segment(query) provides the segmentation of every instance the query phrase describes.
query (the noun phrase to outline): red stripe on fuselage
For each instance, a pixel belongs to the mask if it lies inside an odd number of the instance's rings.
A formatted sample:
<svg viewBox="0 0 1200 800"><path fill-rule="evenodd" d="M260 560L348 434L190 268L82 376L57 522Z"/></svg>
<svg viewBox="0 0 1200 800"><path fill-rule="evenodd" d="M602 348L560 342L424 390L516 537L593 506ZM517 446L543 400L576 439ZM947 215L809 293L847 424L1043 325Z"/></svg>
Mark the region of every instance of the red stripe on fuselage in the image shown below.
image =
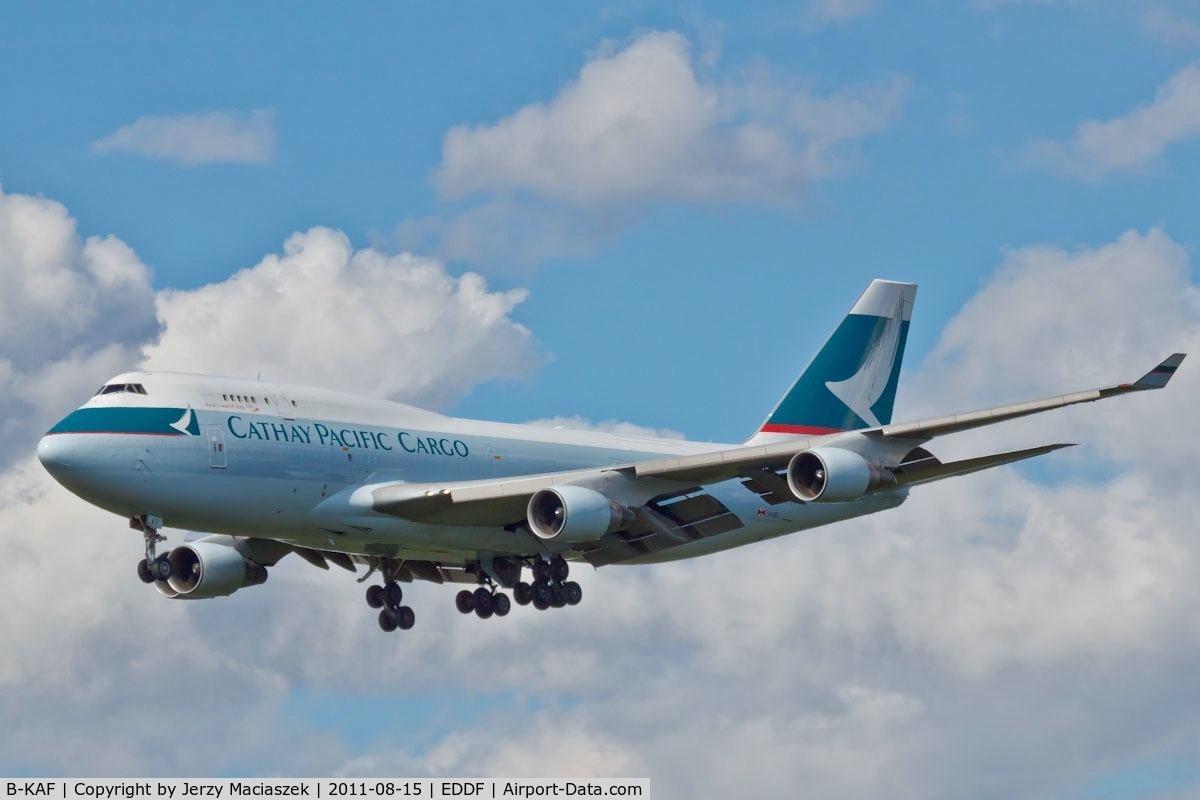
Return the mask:
<svg viewBox="0 0 1200 800"><path fill-rule="evenodd" d="M845 432L841 429L812 426L777 424L765 424L760 430L760 432L767 433L779 433L805 435L825 435Z"/></svg>

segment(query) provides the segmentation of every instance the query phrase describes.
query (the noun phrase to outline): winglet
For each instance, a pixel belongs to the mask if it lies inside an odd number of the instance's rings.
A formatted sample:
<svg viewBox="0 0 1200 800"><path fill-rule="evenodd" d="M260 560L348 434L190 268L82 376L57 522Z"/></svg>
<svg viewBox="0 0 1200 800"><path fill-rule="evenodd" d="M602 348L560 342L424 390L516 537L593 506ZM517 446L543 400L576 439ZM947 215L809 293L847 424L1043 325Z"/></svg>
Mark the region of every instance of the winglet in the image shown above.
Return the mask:
<svg viewBox="0 0 1200 800"><path fill-rule="evenodd" d="M1166 386L1177 369L1183 361L1186 355L1182 353L1175 353L1166 359L1132 385L1132 390L1142 390L1159 389Z"/></svg>

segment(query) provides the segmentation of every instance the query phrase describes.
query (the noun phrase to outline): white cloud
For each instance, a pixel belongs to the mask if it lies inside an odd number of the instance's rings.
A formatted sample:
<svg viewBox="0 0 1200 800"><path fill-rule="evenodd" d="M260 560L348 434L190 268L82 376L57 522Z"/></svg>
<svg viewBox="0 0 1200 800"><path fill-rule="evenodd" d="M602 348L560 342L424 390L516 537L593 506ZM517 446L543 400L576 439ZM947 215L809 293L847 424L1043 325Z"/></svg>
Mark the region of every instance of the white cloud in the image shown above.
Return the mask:
<svg viewBox="0 0 1200 800"><path fill-rule="evenodd" d="M1192 408L1200 370L1189 360L1168 389L1046 416L1053 435L1084 432L1088 460L1111 461L1115 475L1099 480L1064 456L1043 465L1063 479L1043 486L1003 469L919 489L896 511L676 565L572 571L586 592L580 607L544 613L519 608L503 621L460 617L452 608L452 587L405 587L419 624L402 638L381 635L350 576L285 559L265 584L224 599L191 603L162 600L132 575L141 542L123 523L68 496L28 456L0 472L0 526L6 554L0 562L0 711L0 764L28 771L121 776L258 771L267 774L397 774L648 777L661 797L810 795L830 798L1071 796L1132 761L1200 759L1200 722L1187 702L1200 656L1197 503L1187 454L1197 431ZM1200 339L1200 318L1186 250L1158 229L1088 248L1018 248L949 325L937 350L902 386L901 396L939 392L948 409L1008 392L1041 395L1104 381ZM353 252L339 235L318 228L294 238L290 247L230 280L247 299L209 288L163 300L168 325L223 307L240 318L257 298L279 312L284 275L307 281L388 295L373 276L385 264L409 283L430 267L428 303L442 309L462 288L429 262ZM328 694L327 714L299 714L289 705L299 688ZM357 365L359 338L338 332L327 344ZM55 370L70 371L71 335L56 334L69 344L45 351ZM282 364L298 364L309 343L300 335L295 349L268 345ZM445 714L428 712L428 696L442 691L462 703ZM470 306L504 319L509 306L501 299ZM10 253L52 242L42 235ZM48 380L46 396L72 390ZM359 715L378 699L383 711ZM323 316L312 327L337 329Z"/></svg>
<svg viewBox="0 0 1200 800"><path fill-rule="evenodd" d="M273 160L277 137L274 127L274 114L271 110L260 109L249 112L215 111L173 116L144 116L91 144L92 151L99 153L115 152L141 156L149 159L171 161L188 167L218 163L270 164Z"/></svg>
<svg viewBox="0 0 1200 800"><path fill-rule="evenodd" d="M1184 48L1200 45L1200 23L1185 16L1167 5L1158 3L1148 3L1142 12L1142 25L1147 34L1170 46Z"/></svg>
<svg viewBox="0 0 1200 800"><path fill-rule="evenodd" d="M811 0L804 11L804 19L807 24L814 27L832 23L843 23L872 14L878 8L878 0Z"/></svg>
<svg viewBox="0 0 1200 800"><path fill-rule="evenodd" d="M159 308L167 329L158 343L147 349L146 365L152 368L249 375L321 385L397 399L428 407L444 407L465 396L475 384L495 378L528 378L541 361L529 330L511 320L509 313L527 296L523 289L489 293L485 279L471 272L454 279L438 261L405 254L389 256L372 249L354 251L345 235L323 227L290 236L281 255L271 255L224 281L190 291L166 290L159 294Z"/></svg>
<svg viewBox="0 0 1200 800"><path fill-rule="evenodd" d="M38 436L76 402L90 394L104 379L136 363L143 343L153 340L160 333L150 271L124 243L112 237L81 239L72 218L61 204L39 197L0 192L0 398L0 467L35 442Z"/></svg>
<svg viewBox="0 0 1200 800"><path fill-rule="evenodd" d="M685 439L684 434L668 428L659 429L616 420L593 422L577 415L573 416L562 416L532 420L528 424L554 428L562 428L575 430L598 431L633 437L652 438Z"/></svg>
<svg viewBox="0 0 1200 800"><path fill-rule="evenodd" d="M642 216L653 203L800 205L811 182L839 174L856 165L856 143L893 123L903 109L910 81L897 76L872 84L819 93L806 81L782 78L760 65L713 80L697 74L687 39L677 32L652 32L637 36L624 49L607 42L550 102L530 104L493 124L453 127L444 138L442 161L432 179L441 199L479 201L480 205L452 215L409 223L398 232L405 241L428 234L438 235L453 253L472 260L507 260L589 250ZM520 242L518 253L503 249L507 238ZM497 237L494 229L521 231Z"/></svg>
<svg viewBox="0 0 1200 800"><path fill-rule="evenodd" d="M1200 64L1191 64L1173 75L1157 89L1154 100L1124 115L1104 121L1087 120L1079 124L1073 137L1065 142L1042 139L1031 142L1019 156L1018 162L1026 166L1044 168L1068 177L1085 180L1098 180L1116 173L1142 173L1159 161L1168 147L1200 137Z"/></svg>

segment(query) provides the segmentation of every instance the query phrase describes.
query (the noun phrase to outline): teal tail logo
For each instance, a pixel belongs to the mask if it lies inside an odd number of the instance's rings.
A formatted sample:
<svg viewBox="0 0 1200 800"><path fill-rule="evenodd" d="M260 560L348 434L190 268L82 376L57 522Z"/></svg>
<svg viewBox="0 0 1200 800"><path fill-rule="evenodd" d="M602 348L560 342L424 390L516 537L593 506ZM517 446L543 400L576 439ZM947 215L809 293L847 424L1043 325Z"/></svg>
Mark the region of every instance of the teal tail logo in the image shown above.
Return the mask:
<svg viewBox="0 0 1200 800"><path fill-rule="evenodd" d="M760 433L816 435L881 426L890 423L917 285L876 280L869 287L761 427Z"/></svg>

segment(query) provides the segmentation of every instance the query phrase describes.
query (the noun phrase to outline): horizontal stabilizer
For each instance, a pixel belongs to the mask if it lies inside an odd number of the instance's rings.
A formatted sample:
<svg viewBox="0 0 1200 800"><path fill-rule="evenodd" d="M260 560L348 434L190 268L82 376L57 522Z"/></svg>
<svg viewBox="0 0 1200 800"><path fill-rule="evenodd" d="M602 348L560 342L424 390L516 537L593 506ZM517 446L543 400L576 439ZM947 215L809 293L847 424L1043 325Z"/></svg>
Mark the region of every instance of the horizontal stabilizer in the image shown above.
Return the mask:
<svg viewBox="0 0 1200 800"><path fill-rule="evenodd" d="M1060 443L1016 451L1008 452L947 463L932 463L928 466L896 471L897 486L911 486L967 474L1023 460L1075 445L1064 443ZM937 459L930 459L931 463Z"/></svg>

